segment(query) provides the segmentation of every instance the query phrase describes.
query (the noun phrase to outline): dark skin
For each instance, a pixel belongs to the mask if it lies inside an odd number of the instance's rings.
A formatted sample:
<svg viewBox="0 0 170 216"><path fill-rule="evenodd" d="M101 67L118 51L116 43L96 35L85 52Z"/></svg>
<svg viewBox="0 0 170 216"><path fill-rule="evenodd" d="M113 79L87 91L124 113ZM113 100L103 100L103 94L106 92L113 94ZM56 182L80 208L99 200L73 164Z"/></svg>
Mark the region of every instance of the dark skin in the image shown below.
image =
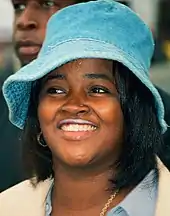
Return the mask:
<svg viewBox="0 0 170 216"><path fill-rule="evenodd" d="M117 91L115 85L113 70L113 65L112 61L97 59L80 59L66 64L55 70L45 77L42 82L42 87L39 98L38 115L40 126L45 140L53 155L53 167L55 175L54 180L54 188L52 196L52 205L53 209L52 216L65 215L99 215L101 211L111 194L109 180L114 174L116 170L113 165L115 161L119 157L122 147L124 128L124 121ZM119 192L118 196L114 200L110 207L117 205L128 193L130 189L126 189ZM92 127L88 127L85 123L75 123L71 121L67 122L68 119L88 121ZM64 124L59 124L64 121Z"/></svg>
<svg viewBox="0 0 170 216"><path fill-rule="evenodd" d="M49 19L54 13L67 6L77 3L75 0L12 0L12 2L14 9L15 13L14 30L13 38L14 46L16 53L20 61L22 66L27 64L29 63L36 58L39 52L45 37L46 27L47 23Z"/></svg>

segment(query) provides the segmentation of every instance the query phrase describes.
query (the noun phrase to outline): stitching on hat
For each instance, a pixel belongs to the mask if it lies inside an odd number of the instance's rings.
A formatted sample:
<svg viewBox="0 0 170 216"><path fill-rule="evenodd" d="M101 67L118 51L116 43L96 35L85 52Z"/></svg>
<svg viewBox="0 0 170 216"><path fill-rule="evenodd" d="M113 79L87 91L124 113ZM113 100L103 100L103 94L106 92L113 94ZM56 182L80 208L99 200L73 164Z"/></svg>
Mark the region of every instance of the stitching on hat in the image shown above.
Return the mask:
<svg viewBox="0 0 170 216"><path fill-rule="evenodd" d="M120 50L120 52L123 52L124 54L129 56L133 60L135 59L131 52L127 51L126 53L125 50L121 47L117 46L114 44L104 41L98 40L91 38L78 38L74 39L69 39L60 43L53 45L48 45L49 50L46 50L48 51L44 53L45 56L49 55L49 51L50 52L57 47L61 46L61 45L69 42L84 41L89 41L93 42L93 41L102 43L107 45L108 46L113 46ZM140 63L142 68L144 69L145 72L145 67Z"/></svg>

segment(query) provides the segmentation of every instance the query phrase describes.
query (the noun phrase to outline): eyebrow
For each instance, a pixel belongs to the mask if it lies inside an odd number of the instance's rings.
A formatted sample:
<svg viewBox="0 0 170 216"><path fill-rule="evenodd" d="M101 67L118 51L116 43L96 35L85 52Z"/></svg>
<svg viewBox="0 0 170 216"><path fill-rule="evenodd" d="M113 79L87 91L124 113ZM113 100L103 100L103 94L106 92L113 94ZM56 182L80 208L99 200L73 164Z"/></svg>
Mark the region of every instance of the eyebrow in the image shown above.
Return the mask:
<svg viewBox="0 0 170 216"><path fill-rule="evenodd" d="M97 73L92 73L90 74L85 74L84 77L90 79L102 79L113 82L114 81L110 78L112 77L110 77L104 73L96 74Z"/></svg>
<svg viewBox="0 0 170 216"><path fill-rule="evenodd" d="M82 77L89 79L97 79L95 80L100 79L106 80L112 82L113 82L112 78L107 75L104 73L98 73L100 74L92 73L88 73L90 74L86 74ZM50 80L55 80L53 79L62 80L66 80L66 76L64 74L56 73L57 74L47 76L44 80L43 84L44 82L44 84Z"/></svg>
<svg viewBox="0 0 170 216"><path fill-rule="evenodd" d="M45 78L44 82L48 82L47 81L55 79L62 80L66 79L66 76L64 74L60 74L58 73L53 75L49 75Z"/></svg>

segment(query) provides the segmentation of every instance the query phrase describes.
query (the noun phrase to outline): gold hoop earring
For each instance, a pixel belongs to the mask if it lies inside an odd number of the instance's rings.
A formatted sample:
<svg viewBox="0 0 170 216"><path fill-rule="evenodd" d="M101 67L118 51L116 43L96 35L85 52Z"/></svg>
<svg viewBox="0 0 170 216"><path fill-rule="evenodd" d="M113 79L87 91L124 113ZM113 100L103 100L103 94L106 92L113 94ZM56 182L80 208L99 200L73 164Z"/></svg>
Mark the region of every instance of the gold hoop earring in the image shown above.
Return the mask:
<svg viewBox="0 0 170 216"><path fill-rule="evenodd" d="M46 146L47 148L47 145L44 140L43 135L43 133L41 131L37 136L37 140L39 144L40 145L45 148Z"/></svg>

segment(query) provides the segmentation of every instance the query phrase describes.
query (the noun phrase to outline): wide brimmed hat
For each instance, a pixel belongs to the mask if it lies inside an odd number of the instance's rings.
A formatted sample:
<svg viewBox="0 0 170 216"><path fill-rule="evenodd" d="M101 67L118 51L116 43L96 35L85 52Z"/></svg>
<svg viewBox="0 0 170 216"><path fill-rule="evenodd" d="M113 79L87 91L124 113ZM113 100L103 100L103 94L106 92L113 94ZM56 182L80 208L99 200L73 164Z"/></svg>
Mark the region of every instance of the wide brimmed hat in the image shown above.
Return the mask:
<svg viewBox="0 0 170 216"><path fill-rule="evenodd" d="M76 59L85 58L99 58L117 61L126 66L151 92L155 100L155 105L159 122L162 128L162 132L166 131L167 126L164 120L164 107L160 95L149 79L149 72L150 64L154 49L154 42L150 30L138 16L129 8L119 3L112 0L99 0L73 5L65 8L53 15L49 21L47 28L47 34L42 48L37 59L21 69L5 81L3 88L3 93L9 108L9 117L11 122L18 127L23 129L27 116L31 90L34 83L41 78L56 68L66 63Z"/></svg>

